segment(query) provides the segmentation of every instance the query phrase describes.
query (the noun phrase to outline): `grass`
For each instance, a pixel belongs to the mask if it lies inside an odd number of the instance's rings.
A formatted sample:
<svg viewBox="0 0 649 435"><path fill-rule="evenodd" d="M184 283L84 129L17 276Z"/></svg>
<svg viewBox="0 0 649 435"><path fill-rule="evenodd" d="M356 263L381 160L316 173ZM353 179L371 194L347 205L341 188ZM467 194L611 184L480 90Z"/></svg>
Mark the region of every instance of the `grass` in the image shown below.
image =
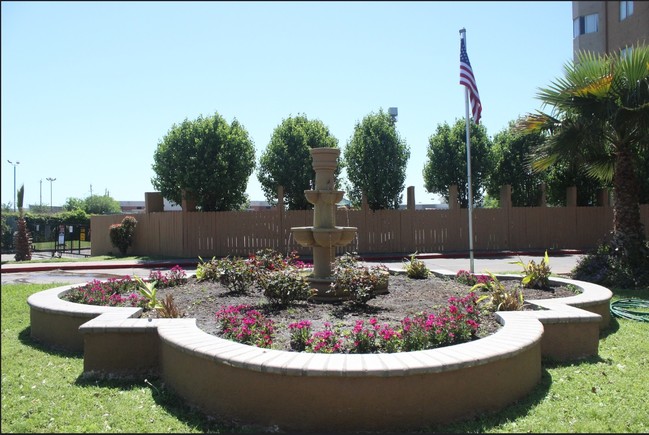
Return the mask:
<svg viewBox="0 0 649 435"><path fill-rule="evenodd" d="M65 250L74 249L87 249L91 247L91 241L67 240L64 241L65 246ZM36 250L53 250L55 245L55 241L47 241L45 242L34 242L33 245Z"/></svg>
<svg viewBox="0 0 649 435"><path fill-rule="evenodd" d="M28 296L36 292L64 284L5 284L2 288L2 432L166 432L175 433L226 432L248 432L256 429L208 418L188 406L158 379L85 379L83 375L83 355L54 351L43 347L30 339ZM601 334L599 356L569 363L544 362L541 382L528 397L500 412L481 416L473 420L427 429L433 431L470 433L527 432L570 432L583 433L608 432L645 433L649 431L649 414L646 407L649 402L649 323L612 318L610 329ZM647 298L646 292L617 290L614 298L637 297Z"/></svg>

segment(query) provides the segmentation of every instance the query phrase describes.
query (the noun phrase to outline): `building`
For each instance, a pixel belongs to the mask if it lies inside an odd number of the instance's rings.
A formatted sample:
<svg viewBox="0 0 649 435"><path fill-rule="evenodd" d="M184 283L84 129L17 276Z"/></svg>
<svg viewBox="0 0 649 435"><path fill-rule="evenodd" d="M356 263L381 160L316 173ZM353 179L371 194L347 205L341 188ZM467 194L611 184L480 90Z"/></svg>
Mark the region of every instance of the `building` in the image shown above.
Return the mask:
<svg viewBox="0 0 649 435"><path fill-rule="evenodd" d="M580 51L589 51L597 53L611 53L619 50L623 51L628 47L640 43L649 44L649 2L625 0L626 1L572 1L573 29L573 58Z"/></svg>
<svg viewBox="0 0 649 435"><path fill-rule="evenodd" d="M132 214L145 212L145 201L119 201L122 213ZM179 205L172 203L168 200L164 198L164 211L181 211L182 209Z"/></svg>

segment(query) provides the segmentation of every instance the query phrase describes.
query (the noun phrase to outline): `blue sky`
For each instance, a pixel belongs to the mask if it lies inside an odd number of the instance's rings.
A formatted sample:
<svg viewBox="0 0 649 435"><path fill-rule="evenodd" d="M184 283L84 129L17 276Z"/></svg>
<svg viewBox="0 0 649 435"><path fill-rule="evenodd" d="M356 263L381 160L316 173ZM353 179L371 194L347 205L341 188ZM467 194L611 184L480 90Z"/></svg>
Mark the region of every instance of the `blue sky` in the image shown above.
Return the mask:
<svg viewBox="0 0 649 435"><path fill-rule="evenodd" d="M155 189L151 186L153 155L158 144L174 124L219 112L229 123L235 118L248 130L259 159L276 127L287 117L303 114L326 124L344 151L356 124L369 114L398 107L397 130L411 150L405 186L415 186L416 203L438 202L438 196L425 192L422 174L429 139L439 125L465 118L464 88L459 85L459 29L467 28L467 48L483 105L482 122L491 138L519 116L541 108L536 92L563 74L563 65L572 59L572 2L551 2L169 2L1 2L1 104L2 204L14 202L13 166L6 160L21 162L16 167L16 186L25 185L25 204L62 204L70 197L78 198L107 193L117 200L144 201L144 193ZM264 199L255 171L249 180L247 190L251 200Z"/></svg>

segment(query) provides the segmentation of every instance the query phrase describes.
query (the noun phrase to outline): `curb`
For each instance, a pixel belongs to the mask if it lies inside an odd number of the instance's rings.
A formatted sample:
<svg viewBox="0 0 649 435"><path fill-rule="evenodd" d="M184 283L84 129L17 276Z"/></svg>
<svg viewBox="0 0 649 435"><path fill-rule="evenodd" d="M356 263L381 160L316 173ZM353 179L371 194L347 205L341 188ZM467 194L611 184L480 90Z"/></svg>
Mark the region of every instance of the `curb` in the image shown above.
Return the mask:
<svg viewBox="0 0 649 435"><path fill-rule="evenodd" d="M96 262L71 262L10 264L1 266L1 273L36 272L58 270L88 270L134 268L149 268L172 267L176 265L187 268L195 268L199 264L199 260L183 259L176 260L164 260L117 262L110 261ZM531 250L527 251L483 251L474 253L474 258L493 258L515 256L543 256L546 251ZM363 255L359 256L361 261L367 262L390 261L403 261L413 254L388 253L388 254ZM416 254L416 258L421 259L454 258L468 258L467 251ZM574 255L585 254L584 250L576 250L562 249L560 250L547 250L549 254L556 256L563 255Z"/></svg>

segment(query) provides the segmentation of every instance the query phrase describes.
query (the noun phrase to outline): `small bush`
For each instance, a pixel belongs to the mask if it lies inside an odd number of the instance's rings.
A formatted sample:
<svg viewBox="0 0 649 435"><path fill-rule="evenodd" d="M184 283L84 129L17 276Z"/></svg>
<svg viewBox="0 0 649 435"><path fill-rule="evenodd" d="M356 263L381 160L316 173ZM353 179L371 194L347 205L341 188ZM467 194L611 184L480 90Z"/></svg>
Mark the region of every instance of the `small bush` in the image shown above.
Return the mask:
<svg viewBox="0 0 649 435"><path fill-rule="evenodd" d="M132 216L126 216L120 224L114 224L109 227L109 234L112 245L117 248L122 256L124 256L133 243L133 239L137 222L137 220Z"/></svg>
<svg viewBox="0 0 649 435"><path fill-rule="evenodd" d="M161 300L159 306L156 310L161 318L179 318L183 315L175 303L174 299L172 294L167 294L164 299Z"/></svg>
<svg viewBox="0 0 649 435"><path fill-rule="evenodd" d="M479 283L486 283L492 279L487 275L476 275L468 271L464 270L459 270L456 274L455 279L456 281L465 285L472 286Z"/></svg>
<svg viewBox="0 0 649 435"><path fill-rule="evenodd" d="M292 350L300 352L306 350L307 343L311 336L311 322L308 320L301 320L301 321L292 323L288 325L290 332L290 346Z"/></svg>
<svg viewBox="0 0 649 435"><path fill-rule="evenodd" d="M186 283L187 281L186 273L184 269L178 265L176 265L166 273L158 270L152 270L149 275L148 281L156 281L157 288L162 288L173 287L181 285Z"/></svg>
<svg viewBox="0 0 649 435"><path fill-rule="evenodd" d="M509 263L511 264L516 264L522 266L524 275L521 282L524 288L549 289L549 278L551 273L547 251L545 251L545 256L538 265L532 259L526 264L521 260L514 262Z"/></svg>
<svg viewBox="0 0 649 435"><path fill-rule="evenodd" d="M213 259L206 263L201 261L197 267L196 278L198 281L207 280L219 282L232 292L241 293L246 293L252 285L256 276L256 270L245 260L239 257L231 258L227 257L222 259Z"/></svg>
<svg viewBox="0 0 649 435"><path fill-rule="evenodd" d="M388 279L387 268L382 265L369 268L359 264L355 255L347 253L337 258L334 262L332 274L334 279L331 285L331 291L342 293L348 295L352 304L363 305L376 296L376 289L386 285Z"/></svg>
<svg viewBox="0 0 649 435"><path fill-rule="evenodd" d="M595 249L581 258L571 272L573 279L591 282L608 287L625 288L649 288L649 242L645 242L644 247L640 250L644 253L637 258L628 258L623 249L614 241L606 241L600 243Z"/></svg>
<svg viewBox="0 0 649 435"><path fill-rule="evenodd" d="M267 318L261 313L248 305L226 306L215 314L222 331L224 338L233 340L242 343L264 348L271 348L274 330L273 321Z"/></svg>
<svg viewBox="0 0 649 435"><path fill-rule="evenodd" d="M404 268L408 277L414 279L424 279L428 277L430 273L430 271L422 260L416 258L416 252L410 256L410 257L406 262Z"/></svg>
<svg viewBox="0 0 649 435"><path fill-rule="evenodd" d="M486 299L490 299L489 304L489 309L496 311L515 311L522 310L524 305L524 299L522 290L518 288L509 291L492 273L489 273L491 280L487 282L475 284L471 289L471 291L480 290L489 292L489 295L484 295L478 298L478 303Z"/></svg>
<svg viewBox="0 0 649 435"><path fill-rule="evenodd" d="M62 299L72 302L91 305L108 306L119 306L140 307L145 308L148 300L139 294L136 282L127 276L123 278L112 278L104 282L98 280L94 280L82 286L72 288L69 292L62 296Z"/></svg>
<svg viewBox="0 0 649 435"><path fill-rule="evenodd" d="M273 304L282 305L286 305L294 301L299 301L308 299L313 293L309 283L305 276L301 275L297 269L290 267L283 270L261 273L257 275L257 284L262 291L265 297Z"/></svg>

